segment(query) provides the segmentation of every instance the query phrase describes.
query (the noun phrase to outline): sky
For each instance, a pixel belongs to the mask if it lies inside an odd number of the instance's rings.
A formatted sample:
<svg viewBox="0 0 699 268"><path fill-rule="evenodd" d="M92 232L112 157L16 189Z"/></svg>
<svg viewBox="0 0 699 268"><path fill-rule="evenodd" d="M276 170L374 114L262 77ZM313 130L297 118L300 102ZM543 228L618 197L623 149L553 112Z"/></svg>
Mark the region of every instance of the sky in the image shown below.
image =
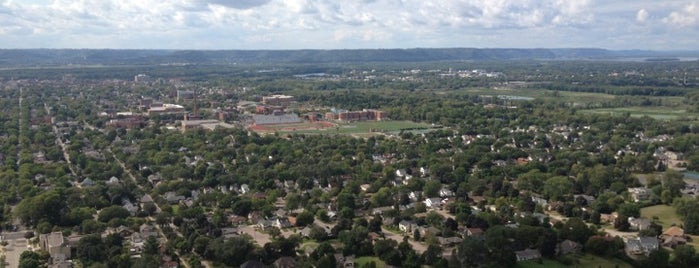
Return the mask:
<svg viewBox="0 0 699 268"><path fill-rule="evenodd" d="M461 47L492 48L602 48L618 50L635 49L662 50L699 50L699 0L383 0L0 0L0 48L98 48L121 49L345 49L374 48L438 48Z"/></svg>

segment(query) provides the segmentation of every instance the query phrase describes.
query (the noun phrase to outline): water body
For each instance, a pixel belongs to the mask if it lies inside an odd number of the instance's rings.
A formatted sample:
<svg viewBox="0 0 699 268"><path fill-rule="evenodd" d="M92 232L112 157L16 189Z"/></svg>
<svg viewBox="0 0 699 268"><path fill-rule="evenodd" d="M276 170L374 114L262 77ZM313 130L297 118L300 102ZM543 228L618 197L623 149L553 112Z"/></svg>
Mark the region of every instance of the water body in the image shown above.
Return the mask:
<svg viewBox="0 0 699 268"><path fill-rule="evenodd" d="M690 179L699 180L699 173L695 172L687 171L683 173L685 177L686 178Z"/></svg>

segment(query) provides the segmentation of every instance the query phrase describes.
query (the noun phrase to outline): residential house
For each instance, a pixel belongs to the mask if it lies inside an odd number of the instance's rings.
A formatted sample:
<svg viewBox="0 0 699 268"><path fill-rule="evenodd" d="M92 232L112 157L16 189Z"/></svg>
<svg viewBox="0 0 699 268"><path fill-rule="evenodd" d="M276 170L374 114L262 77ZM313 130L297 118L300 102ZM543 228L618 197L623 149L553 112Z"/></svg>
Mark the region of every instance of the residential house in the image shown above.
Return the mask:
<svg viewBox="0 0 699 268"><path fill-rule="evenodd" d="M81 187L90 187L95 185L95 182L92 180L88 178L84 179L80 184Z"/></svg>
<svg viewBox="0 0 699 268"><path fill-rule="evenodd" d="M51 263L60 263L71 258L71 248L67 241L64 238L62 232L54 232L47 234L41 234L39 237L39 244L41 249L49 253L51 259Z"/></svg>
<svg viewBox="0 0 699 268"><path fill-rule="evenodd" d="M341 253L335 253L334 256L336 260L336 264L338 268L353 268L355 265L355 255L345 256Z"/></svg>
<svg viewBox="0 0 699 268"><path fill-rule="evenodd" d="M293 268L297 267L296 262L296 260L292 257L281 257L279 258L273 262L272 267L277 268Z"/></svg>
<svg viewBox="0 0 699 268"><path fill-rule="evenodd" d="M372 212L373 215L382 215L386 212L393 210L393 207L389 206L385 206L387 207L378 207L373 209Z"/></svg>
<svg viewBox="0 0 699 268"><path fill-rule="evenodd" d="M440 198L428 198L423 201L428 208L440 208L442 204L442 199Z"/></svg>
<svg viewBox="0 0 699 268"><path fill-rule="evenodd" d="M413 231L413 229L417 227L417 225L411 221L401 220L398 225L400 231L407 233L409 233Z"/></svg>
<svg viewBox="0 0 699 268"><path fill-rule="evenodd" d="M442 198L446 198L455 196L455 193L451 190L447 188L442 188L439 193L439 196Z"/></svg>
<svg viewBox="0 0 699 268"><path fill-rule="evenodd" d="M421 199L422 193L418 191L412 191L408 194L408 197L412 202L416 202Z"/></svg>
<svg viewBox="0 0 699 268"><path fill-rule="evenodd" d="M559 255L564 255L581 252L582 246L580 243L578 243L567 239L556 245L556 254Z"/></svg>
<svg viewBox="0 0 699 268"><path fill-rule="evenodd" d="M158 235L158 233L156 229L152 225L146 224L144 224L139 227L139 233L145 238L147 238L151 236L157 237Z"/></svg>
<svg viewBox="0 0 699 268"><path fill-rule="evenodd" d="M438 241L442 247L450 247L458 245L462 243L463 239L462 239L458 237L446 237L448 238L441 237L437 237Z"/></svg>
<svg viewBox="0 0 699 268"><path fill-rule="evenodd" d="M659 247L659 240L655 237L639 237L637 238L633 238L626 241L625 249L628 255L632 256L635 255L647 255L654 250L657 250Z"/></svg>
<svg viewBox="0 0 699 268"><path fill-rule="evenodd" d="M407 175L406 170L402 169L397 169L395 172L396 177L401 178L406 176Z"/></svg>
<svg viewBox="0 0 699 268"><path fill-rule="evenodd" d="M420 167L419 171L422 177L425 177L430 175L430 170L428 168L424 167Z"/></svg>
<svg viewBox="0 0 699 268"><path fill-rule="evenodd" d="M286 228L289 228L293 226L289 220L290 219L282 217L274 220L273 219L272 226L279 228L280 229Z"/></svg>
<svg viewBox="0 0 699 268"><path fill-rule="evenodd" d="M538 196L532 195L531 198L532 202L545 208L548 206L548 202L547 200L543 198Z"/></svg>
<svg viewBox="0 0 699 268"><path fill-rule="evenodd" d="M106 183L106 184L111 185L119 184L120 182L118 178L114 176L112 176Z"/></svg>
<svg viewBox="0 0 699 268"><path fill-rule="evenodd" d="M431 227L426 227L418 226L420 227L416 227L416 228L420 234L420 237L425 238L423 237L431 236L435 236L441 233L441 230L437 228L430 226ZM409 234L412 235L414 234Z"/></svg>
<svg viewBox="0 0 699 268"><path fill-rule="evenodd" d="M485 234L484 231L480 228L466 228L465 232L466 236L479 239L484 239Z"/></svg>
<svg viewBox="0 0 699 268"><path fill-rule="evenodd" d="M647 200L650 196L651 193L650 189L643 187L638 187L634 188L629 188L627 189L630 194L632 199L634 202L638 202Z"/></svg>
<svg viewBox="0 0 699 268"><path fill-rule="evenodd" d="M674 248L680 245L688 244L687 242L691 241L691 237L685 234L682 228L676 226L672 226L660 235L660 239L663 247L667 247Z"/></svg>
<svg viewBox="0 0 699 268"><path fill-rule="evenodd" d="M147 180L154 186L156 185L163 180L162 176L160 173L156 173L148 176Z"/></svg>
<svg viewBox="0 0 699 268"><path fill-rule="evenodd" d="M630 217L628 219L629 226L630 224L630 229L638 231L645 230L649 229L651 225L651 221L647 219Z"/></svg>
<svg viewBox="0 0 699 268"><path fill-rule="evenodd" d="M241 194L245 194L251 191L250 190L250 189L248 185L246 184L242 184L240 187L239 191Z"/></svg>
<svg viewBox="0 0 699 268"><path fill-rule="evenodd" d="M256 260L250 260L240 265L240 268L266 268L268 267L261 262Z"/></svg>
<svg viewBox="0 0 699 268"><path fill-rule="evenodd" d="M525 261L532 260L541 259L541 254L539 250L533 249L524 249L526 250L516 251L515 252L516 259L519 263L519 261Z"/></svg>
<svg viewBox="0 0 699 268"><path fill-rule="evenodd" d="M137 211L138 213L139 208L133 204L130 200L126 198L122 198L122 207L126 209L130 214L132 216L136 215Z"/></svg>
<svg viewBox="0 0 699 268"><path fill-rule="evenodd" d="M182 195L178 195L174 192L171 191L167 192L163 195L163 199L164 197L168 203L172 204L176 204L183 200L185 200L185 197Z"/></svg>
<svg viewBox="0 0 699 268"><path fill-rule="evenodd" d="M600 215L600 222L607 223L613 223L616 219L618 216L618 214L619 213L615 212L610 214L602 213Z"/></svg>
<svg viewBox="0 0 699 268"><path fill-rule="evenodd" d="M228 228L221 228L221 236L228 239L230 238L237 237L239 236L239 232L238 228L230 227Z"/></svg>

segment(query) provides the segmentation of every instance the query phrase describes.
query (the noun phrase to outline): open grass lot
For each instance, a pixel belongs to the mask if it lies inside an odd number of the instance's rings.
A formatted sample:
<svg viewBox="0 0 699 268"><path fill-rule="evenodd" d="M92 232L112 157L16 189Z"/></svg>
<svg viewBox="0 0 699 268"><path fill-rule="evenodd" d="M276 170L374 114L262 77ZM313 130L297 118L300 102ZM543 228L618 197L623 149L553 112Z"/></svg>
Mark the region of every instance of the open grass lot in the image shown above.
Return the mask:
<svg viewBox="0 0 699 268"><path fill-rule="evenodd" d="M300 129L289 131L280 130L279 133L288 134L292 133L301 134L299 133L308 134L344 134L351 135L370 136L376 133L398 132L402 130L419 129L429 129L434 127L432 125L423 123L417 123L409 121L360 121L362 122L338 123L337 126L321 129Z"/></svg>
<svg viewBox="0 0 699 268"><path fill-rule="evenodd" d="M641 209L641 216L644 218L653 219L654 216L658 218L657 222L663 226L663 229L667 229L673 224L678 225L682 224L682 220L678 216L676 213L675 208L667 205L658 205L654 206L646 207Z"/></svg>
<svg viewBox="0 0 699 268"><path fill-rule="evenodd" d="M604 108L587 110L583 110L580 112L589 113L593 113L617 115L629 114L632 117L641 117L646 116L660 120L671 120L686 119L695 121L699 120L699 114L689 113L685 110L672 107L624 107L622 108Z"/></svg>
<svg viewBox="0 0 699 268"><path fill-rule="evenodd" d="M617 267L622 268L631 268L631 265L621 260L617 259L607 259L592 255L586 254L578 256L573 257L578 261L571 265L565 265L555 260L543 259L540 263L536 261L530 261L518 262L516 267L521 268L549 268L578 267L582 268L587 267L615 268Z"/></svg>
<svg viewBox="0 0 699 268"><path fill-rule="evenodd" d="M495 96L500 95L519 96L537 99L541 99L559 101L571 103L592 103L611 100L617 96L601 93L577 92L561 91L556 92L544 89L528 88L511 88L503 87L494 89L486 88L470 88L461 91L462 93L472 95L491 95Z"/></svg>
<svg viewBox="0 0 699 268"><path fill-rule="evenodd" d="M654 215L659 219L656 221L662 225L664 230L672 226L673 222L676 225L682 225L683 222L676 213L675 208L665 205L655 205L657 206L646 207L641 209L641 216L652 220ZM692 241L687 244L692 245L695 249L699 250L699 236L691 235Z"/></svg>
<svg viewBox="0 0 699 268"><path fill-rule="evenodd" d="M376 267L378 268L382 268L386 267L386 266L385 262L384 262L377 257L372 257L364 256L366 257L362 257L355 259L355 267L364 267L364 265L373 261L376 263Z"/></svg>

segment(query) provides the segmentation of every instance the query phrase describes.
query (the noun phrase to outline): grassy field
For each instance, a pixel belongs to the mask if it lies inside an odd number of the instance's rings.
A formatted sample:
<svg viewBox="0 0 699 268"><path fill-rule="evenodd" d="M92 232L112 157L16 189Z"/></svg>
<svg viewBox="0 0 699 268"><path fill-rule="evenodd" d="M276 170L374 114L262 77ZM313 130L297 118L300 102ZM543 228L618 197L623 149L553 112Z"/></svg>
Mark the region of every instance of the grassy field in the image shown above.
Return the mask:
<svg viewBox="0 0 699 268"><path fill-rule="evenodd" d="M576 256L577 262L569 266L561 263L555 260L543 259L541 263L535 261L531 261L519 262L517 265L518 268L542 268L577 267L590 267L613 268L617 267L621 268L632 267L631 265L621 260L617 259L607 259L599 257L593 255L585 254L586 255Z"/></svg>
<svg viewBox="0 0 699 268"><path fill-rule="evenodd" d="M593 113L617 115L629 114L632 117L640 117L647 116L655 119L664 120L675 120L680 119L699 120L699 114L689 113L683 109L679 109L672 107L624 107L622 108L605 108L586 110L580 111L586 113Z"/></svg>
<svg viewBox="0 0 699 268"><path fill-rule="evenodd" d="M645 218L651 219L655 216L659 219L656 221L663 226L663 231L672 226L673 222L676 225L682 225L683 222L676 213L675 208L665 205L655 205L657 206L646 207L641 209L641 216ZM692 241L687 244L692 245L695 249L699 250L699 236L692 235Z"/></svg>
<svg viewBox="0 0 699 268"><path fill-rule="evenodd" d="M667 205L658 205L654 206L646 207L641 209L641 217L651 219L653 219L654 216L658 218L657 222L663 226L663 229L667 229L673 224L678 225L682 224L682 220L678 216L675 211L675 208Z"/></svg>
<svg viewBox="0 0 699 268"><path fill-rule="evenodd" d="M376 267L378 268L382 268L386 267L386 264L381 260L377 257L362 257L355 259L355 267L364 267L364 265L373 261L376 263Z"/></svg>
<svg viewBox="0 0 699 268"><path fill-rule="evenodd" d="M289 132L280 131L280 133L288 134L291 133L318 134L346 134L369 135L376 133L397 132L402 130L415 129L428 129L433 127L432 125L423 123L417 123L409 121L360 121L362 122L340 123L335 127L315 130L316 129L307 130L287 131Z"/></svg>

